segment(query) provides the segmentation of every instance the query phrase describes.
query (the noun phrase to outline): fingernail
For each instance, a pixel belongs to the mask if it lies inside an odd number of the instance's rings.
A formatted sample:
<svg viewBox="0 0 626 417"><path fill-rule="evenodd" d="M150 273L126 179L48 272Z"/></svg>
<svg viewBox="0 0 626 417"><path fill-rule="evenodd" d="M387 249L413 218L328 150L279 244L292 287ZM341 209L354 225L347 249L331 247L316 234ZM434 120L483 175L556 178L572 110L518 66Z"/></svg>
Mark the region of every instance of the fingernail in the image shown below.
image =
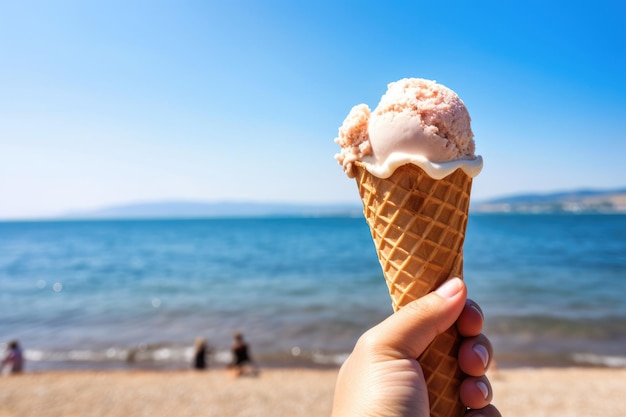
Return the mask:
<svg viewBox="0 0 626 417"><path fill-rule="evenodd" d="M470 308L476 311L483 319L484 321L484 316L482 310L476 305L472 303L471 305L470 303Z"/></svg>
<svg viewBox="0 0 626 417"><path fill-rule="evenodd" d="M480 344L477 344L473 346L473 350L480 358L483 364L483 367L486 369L489 362L489 354L488 350L485 346Z"/></svg>
<svg viewBox="0 0 626 417"><path fill-rule="evenodd" d="M461 288L461 280L458 278L452 278L440 286L435 292L439 295L445 298L451 298L460 292Z"/></svg>
<svg viewBox="0 0 626 417"><path fill-rule="evenodd" d="M484 397L484 399L487 399L489 395L489 390L488 385L481 381L477 381L475 384L478 389L480 390Z"/></svg>

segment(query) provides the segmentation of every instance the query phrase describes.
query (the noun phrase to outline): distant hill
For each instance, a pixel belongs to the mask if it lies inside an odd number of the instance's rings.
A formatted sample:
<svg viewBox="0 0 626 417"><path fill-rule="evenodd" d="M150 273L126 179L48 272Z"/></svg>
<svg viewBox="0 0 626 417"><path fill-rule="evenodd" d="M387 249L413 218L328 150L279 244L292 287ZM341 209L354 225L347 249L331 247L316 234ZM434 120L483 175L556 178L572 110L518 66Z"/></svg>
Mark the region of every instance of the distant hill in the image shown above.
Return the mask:
<svg viewBox="0 0 626 417"><path fill-rule="evenodd" d="M360 203L350 204L312 204L272 203L237 201L206 202L198 201L162 201L121 205L102 208L96 210L68 213L62 218L71 219L135 219L235 217L320 216L362 216L362 208ZM613 190L587 190L569 191L546 194L522 194L482 201L472 201L470 211L479 213L626 213L626 188Z"/></svg>
<svg viewBox="0 0 626 417"><path fill-rule="evenodd" d="M169 218L199 218L222 217L253 217L276 216L320 216L343 215L362 215L362 209L360 205L342 204L302 204L280 203L245 202L228 201L218 202L183 201L165 201L161 202L138 203L107 207L95 210L69 213L63 217L70 219L131 219L144 218L148 219Z"/></svg>
<svg viewBox="0 0 626 417"><path fill-rule="evenodd" d="M566 191L544 194L523 194L493 199L472 204L472 211L476 212L507 213L620 213L626 213L626 188L610 190L582 190Z"/></svg>

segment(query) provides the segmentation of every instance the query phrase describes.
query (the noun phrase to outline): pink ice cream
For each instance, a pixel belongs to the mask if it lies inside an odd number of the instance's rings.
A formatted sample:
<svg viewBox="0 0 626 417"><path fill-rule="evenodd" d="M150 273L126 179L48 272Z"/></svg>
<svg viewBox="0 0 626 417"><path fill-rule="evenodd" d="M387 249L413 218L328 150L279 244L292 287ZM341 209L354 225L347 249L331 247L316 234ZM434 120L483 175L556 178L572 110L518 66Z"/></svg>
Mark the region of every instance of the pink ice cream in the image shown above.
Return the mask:
<svg viewBox="0 0 626 417"><path fill-rule="evenodd" d="M383 178L389 177L397 167L409 163L416 164L425 170L432 178L441 179L460 167L472 177L478 174L482 167L482 158L475 155L475 144L470 124L471 120L468 112L463 102L454 91L433 81L416 78L407 78L389 84L388 89L372 113L365 103L353 107L339 130L339 135L335 140L341 147L341 152L335 156L348 176L352 177L352 165L356 160L364 163L368 171L374 175Z"/></svg>

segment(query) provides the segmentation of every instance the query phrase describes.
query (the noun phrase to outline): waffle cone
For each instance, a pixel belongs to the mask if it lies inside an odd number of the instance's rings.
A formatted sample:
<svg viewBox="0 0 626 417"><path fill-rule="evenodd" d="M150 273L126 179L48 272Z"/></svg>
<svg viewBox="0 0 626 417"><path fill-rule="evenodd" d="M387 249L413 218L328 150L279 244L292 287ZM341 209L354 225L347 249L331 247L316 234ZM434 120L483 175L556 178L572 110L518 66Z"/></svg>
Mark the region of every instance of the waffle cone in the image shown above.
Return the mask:
<svg viewBox="0 0 626 417"><path fill-rule="evenodd" d="M401 166L388 179L381 179L370 174L358 161L353 167L364 208L364 214L371 231L378 255L389 290L394 310L432 291L452 276L462 277L463 257L462 251L467 223L472 178L459 169L441 180L434 180L420 168L412 164ZM418 359L423 369L428 389L431 417L460 417L466 412L459 398L459 389L462 375L457 362L460 338L454 325L444 333L438 336Z"/></svg>

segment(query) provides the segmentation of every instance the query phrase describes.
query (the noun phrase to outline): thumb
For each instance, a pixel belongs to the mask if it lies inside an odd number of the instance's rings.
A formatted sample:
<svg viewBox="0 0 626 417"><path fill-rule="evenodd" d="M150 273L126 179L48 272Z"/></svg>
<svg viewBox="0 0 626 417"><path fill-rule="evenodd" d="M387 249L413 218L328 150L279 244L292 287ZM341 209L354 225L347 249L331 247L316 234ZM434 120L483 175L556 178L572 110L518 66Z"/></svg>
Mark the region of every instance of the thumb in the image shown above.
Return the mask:
<svg viewBox="0 0 626 417"><path fill-rule="evenodd" d="M392 356L398 355L397 358L418 358L438 334L442 333L454 324L463 309L467 295L467 290L464 282L458 278L452 278L444 283L436 290L406 305L374 328L379 346Z"/></svg>

